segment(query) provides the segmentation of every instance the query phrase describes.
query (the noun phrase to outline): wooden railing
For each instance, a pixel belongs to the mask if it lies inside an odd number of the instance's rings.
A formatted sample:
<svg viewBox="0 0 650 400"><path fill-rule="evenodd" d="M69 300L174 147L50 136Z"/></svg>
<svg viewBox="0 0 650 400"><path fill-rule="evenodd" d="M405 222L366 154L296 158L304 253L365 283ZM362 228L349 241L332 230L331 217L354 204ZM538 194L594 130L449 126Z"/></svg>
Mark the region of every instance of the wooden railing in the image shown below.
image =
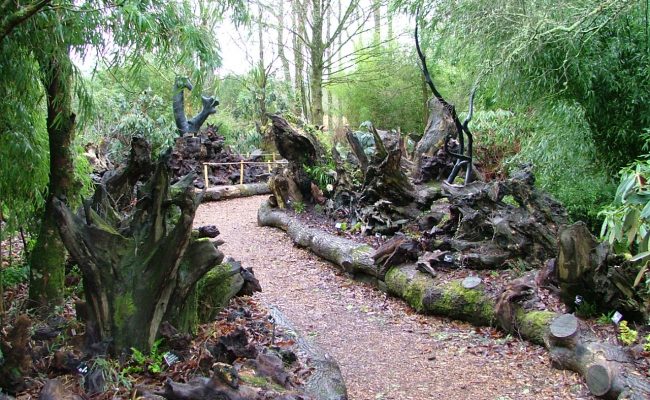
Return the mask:
<svg viewBox="0 0 650 400"><path fill-rule="evenodd" d="M270 174L273 165L287 164L288 162L286 160L282 160L276 161L276 153L268 154L273 156L273 161L270 160L266 161L246 161L242 160L237 162L207 162L203 163L203 167L205 186L206 189L209 188L209 183L208 166L235 165L240 165L240 184L243 184L244 174L244 165L266 165Z"/></svg>

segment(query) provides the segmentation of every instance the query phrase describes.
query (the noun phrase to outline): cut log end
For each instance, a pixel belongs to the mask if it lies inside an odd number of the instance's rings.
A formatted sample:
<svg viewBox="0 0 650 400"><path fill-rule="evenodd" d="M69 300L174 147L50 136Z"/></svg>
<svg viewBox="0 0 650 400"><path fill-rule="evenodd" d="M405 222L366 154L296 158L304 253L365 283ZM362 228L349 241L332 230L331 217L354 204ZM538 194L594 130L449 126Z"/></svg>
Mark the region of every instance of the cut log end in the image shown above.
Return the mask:
<svg viewBox="0 0 650 400"><path fill-rule="evenodd" d="M570 314L563 314L557 318L551 323L550 328L550 332L552 337L559 340L566 340L572 338L578 331L578 319L574 315Z"/></svg>
<svg viewBox="0 0 650 400"><path fill-rule="evenodd" d="M474 276L467 276L462 282L462 286L466 289L472 289L476 288L481 284L482 280L480 277Z"/></svg>
<svg viewBox="0 0 650 400"><path fill-rule="evenodd" d="M592 394L598 396L602 396L609 392L612 386L613 376L612 378L612 373L609 367L603 364L594 364L587 369L586 380L587 386Z"/></svg>

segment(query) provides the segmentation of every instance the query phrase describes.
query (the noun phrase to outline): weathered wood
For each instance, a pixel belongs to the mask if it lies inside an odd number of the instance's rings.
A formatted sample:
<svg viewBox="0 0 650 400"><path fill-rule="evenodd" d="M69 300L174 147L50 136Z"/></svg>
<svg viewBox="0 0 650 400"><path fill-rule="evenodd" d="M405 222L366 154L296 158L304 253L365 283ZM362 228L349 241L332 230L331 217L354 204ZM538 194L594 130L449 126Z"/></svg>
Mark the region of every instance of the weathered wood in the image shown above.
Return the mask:
<svg viewBox="0 0 650 400"><path fill-rule="evenodd" d="M365 172L364 182L359 199L362 205L367 205L372 204L380 200L386 200L398 206L402 206L410 204L415 198L415 189L402 168L402 154L400 146L400 138L397 133L387 133L382 140L376 128L370 127L375 141L375 153L371 158Z"/></svg>
<svg viewBox="0 0 650 400"><path fill-rule="evenodd" d="M550 334L555 340L564 342L569 340L577 334L578 330L578 319L572 314L564 314L553 320L550 326Z"/></svg>
<svg viewBox="0 0 650 400"><path fill-rule="evenodd" d="M346 129L346 138L351 148L352 152L355 156L358 162L362 172L365 177L365 173L368 167L369 161L364 149L356 135L349 129Z"/></svg>
<svg viewBox="0 0 650 400"><path fill-rule="evenodd" d="M202 104L202 109L193 119L187 120L185 113L185 106L184 89L192 90L193 86L187 77L177 77L174 84L174 93L172 102L175 121L179 135L182 136L187 133L194 133L198 132L200 128L208 117L216 112L216 108L219 104L219 101L213 97L201 96Z"/></svg>
<svg viewBox="0 0 650 400"><path fill-rule="evenodd" d="M223 258L213 243L203 239L196 239L191 236L193 219L201 198L196 196L192 183L195 177L190 174L173 186L169 186L169 173L165 159L160 159L153 175L142 190L142 194L133 211L121 216L107 199L103 186L99 186L92 202L86 202L82 215L74 215L59 199L54 202L59 222L59 230L66 247L81 269L88 308L90 330L98 333L98 340L112 340L111 350L118 353L132 347L147 349L154 341L160 324L170 309L170 304L183 305L192 293L197 281ZM187 254L188 247L198 246L201 254ZM192 265L183 268L183 263ZM169 321L177 327L176 321Z"/></svg>
<svg viewBox="0 0 650 400"><path fill-rule="evenodd" d="M151 158L151 145L142 137L138 136L134 136L131 141L131 145L129 157L126 163L120 166L115 170L111 170L105 173L102 178L102 183L105 187L107 192L120 209L130 205L136 197L135 187L139 180L147 180L155 168Z"/></svg>
<svg viewBox="0 0 650 400"><path fill-rule="evenodd" d="M627 319L640 320L645 321L650 315L650 310L638 290L634 289L633 285L639 269L634 263L628 262L621 256L615 254L607 242L600 243L590 232L584 223L578 222L561 231L559 237L559 252L556 263L555 276L558 282L560 297L572 311L575 306L576 296L580 296L585 302L597 307L599 311L618 310L625 314Z"/></svg>
<svg viewBox="0 0 650 400"><path fill-rule="evenodd" d="M219 186L213 186L206 190L205 190L202 201L205 202L225 200L236 198L259 195L270 194L271 190L268 183L249 183L251 184Z"/></svg>
<svg viewBox="0 0 650 400"><path fill-rule="evenodd" d="M461 284L466 289L472 289L476 288L482 283L482 279L480 277L474 276L469 276L464 279L463 280Z"/></svg>
<svg viewBox="0 0 650 400"><path fill-rule="evenodd" d="M461 253L463 264L475 269L495 269L507 267L507 261L522 260L533 266L540 266L557 253L556 235L561 226L567 223L567 215L562 205L546 194L537 190L534 186L534 177L529 166L515 172L506 181L480 182L473 182L463 187L443 184L443 191L449 199L451 212L450 220L457 221L450 244L455 250Z"/></svg>
<svg viewBox="0 0 650 400"><path fill-rule="evenodd" d="M430 178L436 177L437 178L442 177L446 178L453 167L453 160L444 151L444 141L447 136L457 137L457 130L452 116L448 109L436 98L432 97L427 103L429 114L424 134L417 144L414 151L414 157L413 176L416 181L424 181ZM447 161L434 164L440 170L435 170L431 166L425 167L425 162L428 162L427 157L434 157L435 155ZM437 155L441 149L443 154Z"/></svg>
<svg viewBox="0 0 650 400"><path fill-rule="evenodd" d="M403 235L395 235L378 248L373 255L374 261L378 269L378 277L383 280L384 276L390 267L402 264L408 261L412 262L418 260L418 242Z"/></svg>
<svg viewBox="0 0 650 400"><path fill-rule="evenodd" d="M597 396L603 396L611 389L613 377L609 368L603 364L594 364L588 368L586 376L586 383L591 393Z"/></svg>
<svg viewBox="0 0 650 400"><path fill-rule="evenodd" d="M82 397L71 392L71 391L64 387L63 383L58 379L47 379L39 395L38 400L82 400Z"/></svg>
<svg viewBox="0 0 650 400"><path fill-rule="evenodd" d="M282 329L284 334L294 338L298 351L302 359L306 361L308 367L313 368L312 372L305 382L303 389L307 395L313 396L316 400L347 400L347 391L341 371L336 360L319 348L313 343L304 338L292 325L282 313L276 307L271 307L270 312L279 328Z"/></svg>
<svg viewBox="0 0 650 400"><path fill-rule="evenodd" d="M286 231L293 242L302 247L306 247L316 254L334 263L350 273L362 273L376 278L378 273L373 260L374 249L368 245L362 244L337 236L325 233L318 229L311 228L282 210L270 207L269 203L263 203L258 211L258 225L263 226L272 226Z"/></svg>

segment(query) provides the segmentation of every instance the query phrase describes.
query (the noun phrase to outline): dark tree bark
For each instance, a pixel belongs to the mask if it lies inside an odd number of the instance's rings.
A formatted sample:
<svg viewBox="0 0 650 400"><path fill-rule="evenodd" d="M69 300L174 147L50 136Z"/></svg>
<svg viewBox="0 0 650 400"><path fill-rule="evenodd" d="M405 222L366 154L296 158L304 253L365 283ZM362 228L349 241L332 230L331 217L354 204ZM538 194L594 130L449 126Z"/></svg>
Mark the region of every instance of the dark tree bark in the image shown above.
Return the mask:
<svg viewBox="0 0 650 400"><path fill-rule="evenodd" d="M548 259L553 257L557 251L556 237L559 229L567 223L567 215L562 205L544 193L535 189L531 169L527 167L515 172L508 180L488 183L474 182L464 187L444 185L443 189L451 205L451 220L458 223L449 226L453 236L450 242L452 248L459 252L464 264L470 267L486 269L503 268L508 260L522 259L534 266L541 266Z"/></svg>
<svg viewBox="0 0 650 400"><path fill-rule="evenodd" d="M175 304L184 304L199 279L222 260L223 254L207 239L191 239L193 217L201 199L196 197L192 183L194 177L190 174L173 186L169 186L169 173L164 159L157 164L155 172L144 188L134 210L123 218L114 208L103 187L99 186L92 202L87 202L82 213L76 216L57 198L54 203L60 233L71 255L77 262L82 272L89 316L87 323L98 335L99 340L113 340L112 350L117 352L133 347L144 349L149 348L155 339L160 324L170 309L171 298ZM185 253L188 247L200 247L200 251Z"/></svg>
<svg viewBox="0 0 650 400"><path fill-rule="evenodd" d="M58 233L53 202L54 198L73 199L79 188L74 180L74 159L72 145L74 137L76 115L72 111L72 64L66 49L58 58L48 55L43 55L40 61L42 75L41 79L46 91L47 113L47 127L50 155L50 167L47 199L36 244L31 254L30 263L30 305L45 310L62 303L65 271L65 248Z"/></svg>
<svg viewBox="0 0 650 400"><path fill-rule="evenodd" d="M137 193L134 193L138 181L149 179L155 168L151 158L151 145L143 138L139 136L134 136L131 141L131 147L128 161L115 170L107 171L102 178L102 183L116 204L119 209L124 209L131 205L137 197Z"/></svg>
<svg viewBox="0 0 650 400"><path fill-rule="evenodd" d="M364 205L371 204L379 200L387 200L395 205L402 206L410 204L415 198L414 187L402 168L402 147L400 143L402 139L395 133L387 133L383 141L376 129L372 126L372 131L375 143L375 153L371 158L365 171L364 183L360 197L360 203ZM355 154L360 150L353 145L353 150ZM360 159L364 156L359 153L356 158Z"/></svg>
<svg viewBox="0 0 650 400"><path fill-rule="evenodd" d="M310 200L312 196L311 191L311 179L304 170L304 166L315 166L320 159L323 152L317 139L312 135L300 132L289 124L285 119L277 115L269 115L272 122L272 131L276 147L281 156L289 162L288 166L282 174L276 175L271 178L269 185L278 205L282 208L292 202Z"/></svg>
<svg viewBox="0 0 650 400"><path fill-rule="evenodd" d="M184 105L185 100L184 95L184 89L192 90L193 87L188 78L182 77L177 77L174 85L173 108L175 122L180 136L189 133L197 133L207 118L216 112L216 108L219 104L219 101L213 97L202 96L202 109L200 113L188 121L185 114Z"/></svg>
<svg viewBox="0 0 650 400"><path fill-rule="evenodd" d="M590 232L584 223L578 222L559 232L559 251L556 264L556 277L559 283L560 297L570 309L574 309L576 296L580 296L586 302L597 307L603 312L614 309L621 311L626 315L626 319L646 321L650 313L650 309L633 284L639 269L631 263L626 262L624 258L615 254L608 243L598 241Z"/></svg>

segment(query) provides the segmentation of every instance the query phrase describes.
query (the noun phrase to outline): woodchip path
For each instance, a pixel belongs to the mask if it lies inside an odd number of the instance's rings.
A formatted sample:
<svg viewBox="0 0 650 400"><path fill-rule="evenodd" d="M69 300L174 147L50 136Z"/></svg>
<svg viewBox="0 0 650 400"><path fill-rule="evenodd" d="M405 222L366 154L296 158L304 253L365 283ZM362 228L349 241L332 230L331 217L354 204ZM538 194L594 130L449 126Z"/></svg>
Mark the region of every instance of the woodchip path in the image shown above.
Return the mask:
<svg viewBox="0 0 650 400"><path fill-rule="evenodd" d="M592 399L576 374L551 368L547 352L542 348L499 333L489 328L476 328L464 323L414 314L401 300L390 297L370 286L351 280L332 265L304 250L295 247L285 233L274 228L257 227L257 208L267 195L202 204L194 221L197 226L215 224L221 232L220 238L226 242L221 248L229 256L242 261L243 266L252 266L263 288L258 296L265 304L277 306L303 334L309 337L338 360L348 388L350 400L391 399L395 400L466 399L515 400L524 399Z"/></svg>

